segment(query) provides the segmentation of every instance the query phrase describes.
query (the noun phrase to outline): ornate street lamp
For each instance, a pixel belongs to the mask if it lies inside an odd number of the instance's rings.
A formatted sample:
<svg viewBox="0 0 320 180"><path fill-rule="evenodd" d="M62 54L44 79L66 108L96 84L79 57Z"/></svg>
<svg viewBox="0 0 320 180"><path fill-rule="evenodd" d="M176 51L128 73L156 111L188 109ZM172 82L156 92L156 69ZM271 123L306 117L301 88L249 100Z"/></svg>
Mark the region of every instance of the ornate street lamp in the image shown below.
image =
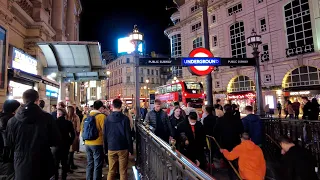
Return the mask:
<svg viewBox="0 0 320 180"><path fill-rule="evenodd" d="M107 100L110 99L110 82L109 84L110 80L111 75L110 77L111 74L111 71L107 70L106 72L107 78L107 84L108 88L107 92L108 90L107 94L108 92Z"/></svg>
<svg viewBox="0 0 320 180"><path fill-rule="evenodd" d="M131 42L134 46L135 51L134 52L134 57L136 65L135 66L135 81L136 79L135 86L135 92L136 113L136 119L139 120L140 116L140 89L139 84L140 86L139 79L139 56L138 47L143 41L143 33L139 32L137 25L134 25L134 27L133 31L129 36Z"/></svg>
<svg viewBox="0 0 320 180"><path fill-rule="evenodd" d="M250 35L247 39L247 45L252 47L253 49L253 53L252 53L254 57L256 62L255 71L255 79L256 95L257 113L257 115L262 116L266 115L265 114L264 110L262 93L261 78L260 63L259 58L259 54L260 52L258 50L259 45L262 44L261 37L261 35L257 35L257 34L253 28L252 30L251 37Z"/></svg>

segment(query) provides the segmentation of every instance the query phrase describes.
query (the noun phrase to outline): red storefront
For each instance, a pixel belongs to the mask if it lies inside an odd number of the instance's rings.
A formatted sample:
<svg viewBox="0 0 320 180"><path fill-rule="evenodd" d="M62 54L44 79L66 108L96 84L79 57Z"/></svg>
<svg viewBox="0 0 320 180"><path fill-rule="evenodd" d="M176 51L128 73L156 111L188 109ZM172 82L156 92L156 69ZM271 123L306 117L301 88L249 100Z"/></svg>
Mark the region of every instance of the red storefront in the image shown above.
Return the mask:
<svg viewBox="0 0 320 180"><path fill-rule="evenodd" d="M244 112L244 108L249 105L252 106L254 106L256 95L254 92L250 91L251 92L243 92L231 93L227 95L227 100L232 104L237 104L239 107L240 112Z"/></svg>

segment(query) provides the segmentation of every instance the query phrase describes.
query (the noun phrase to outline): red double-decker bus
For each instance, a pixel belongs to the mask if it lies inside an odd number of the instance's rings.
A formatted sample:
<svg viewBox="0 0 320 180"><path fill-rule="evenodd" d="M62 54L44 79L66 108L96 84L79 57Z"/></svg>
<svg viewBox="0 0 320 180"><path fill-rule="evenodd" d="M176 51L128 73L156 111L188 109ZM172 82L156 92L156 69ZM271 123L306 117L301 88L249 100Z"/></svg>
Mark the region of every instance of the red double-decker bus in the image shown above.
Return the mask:
<svg viewBox="0 0 320 180"><path fill-rule="evenodd" d="M182 81L175 83L162 86L161 86L156 89L156 99L160 99L163 102L167 104L174 102L181 102L186 106L188 102L191 102L192 106L192 107L196 108L200 113L202 109L201 109L204 104L205 95L204 93L203 86L201 83L193 82L187 82Z"/></svg>

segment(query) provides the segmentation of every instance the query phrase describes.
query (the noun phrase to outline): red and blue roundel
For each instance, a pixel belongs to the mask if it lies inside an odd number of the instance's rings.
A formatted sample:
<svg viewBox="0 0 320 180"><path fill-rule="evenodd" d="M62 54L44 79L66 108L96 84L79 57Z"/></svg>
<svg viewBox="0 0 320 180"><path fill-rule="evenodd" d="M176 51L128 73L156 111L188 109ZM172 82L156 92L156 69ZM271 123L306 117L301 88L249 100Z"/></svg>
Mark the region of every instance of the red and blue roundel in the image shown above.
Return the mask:
<svg viewBox="0 0 320 180"><path fill-rule="evenodd" d="M189 66L189 68L188 68L191 74L199 76L203 76L207 75L213 71L214 67L215 66ZM214 57L212 53L208 50L204 48L196 48L190 52L189 57Z"/></svg>

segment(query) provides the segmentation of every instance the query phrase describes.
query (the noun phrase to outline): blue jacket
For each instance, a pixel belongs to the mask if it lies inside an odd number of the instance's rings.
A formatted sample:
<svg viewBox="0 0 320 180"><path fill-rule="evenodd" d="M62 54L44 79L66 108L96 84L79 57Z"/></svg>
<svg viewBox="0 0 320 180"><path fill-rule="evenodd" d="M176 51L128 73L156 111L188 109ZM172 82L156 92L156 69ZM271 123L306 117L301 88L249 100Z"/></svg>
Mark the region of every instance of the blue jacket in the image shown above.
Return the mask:
<svg viewBox="0 0 320 180"><path fill-rule="evenodd" d="M132 155L133 153L133 144L131 136L130 119L121 112L112 112L107 118L105 121L104 126L104 143L105 153L109 152L107 151L109 150L113 151L124 150L128 150Z"/></svg>
<svg viewBox="0 0 320 180"><path fill-rule="evenodd" d="M242 119L243 124L244 128L244 132L250 133L249 134L250 136L252 141L257 145L258 145L262 144L263 136L263 127L262 122L259 116L252 114L250 114L248 115Z"/></svg>

